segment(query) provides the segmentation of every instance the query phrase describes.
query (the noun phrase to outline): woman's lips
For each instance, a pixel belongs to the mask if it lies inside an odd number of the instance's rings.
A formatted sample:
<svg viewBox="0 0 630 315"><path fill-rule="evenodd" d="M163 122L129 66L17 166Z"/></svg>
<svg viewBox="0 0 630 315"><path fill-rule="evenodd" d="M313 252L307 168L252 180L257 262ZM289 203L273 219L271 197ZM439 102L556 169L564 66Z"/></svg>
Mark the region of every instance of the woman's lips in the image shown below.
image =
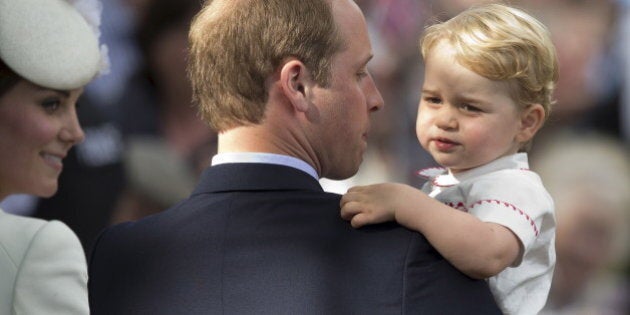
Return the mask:
<svg viewBox="0 0 630 315"><path fill-rule="evenodd" d="M43 152L41 155L46 163L53 168L59 171L61 171L63 167L63 162L62 164L63 156L60 155L47 153Z"/></svg>

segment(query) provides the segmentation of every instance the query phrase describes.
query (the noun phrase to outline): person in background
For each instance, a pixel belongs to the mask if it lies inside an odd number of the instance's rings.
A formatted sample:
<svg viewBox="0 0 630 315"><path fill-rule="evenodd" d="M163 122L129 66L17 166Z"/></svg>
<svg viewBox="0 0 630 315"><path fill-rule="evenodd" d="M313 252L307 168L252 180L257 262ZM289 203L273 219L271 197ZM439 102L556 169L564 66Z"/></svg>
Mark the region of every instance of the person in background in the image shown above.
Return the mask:
<svg viewBox="0 0 630 315"><path fill-rule="evenodd" d="M507 314L536 314L545 304L551 283L555 260L554 242L555 236L554 205L539 176L529 169L527 151L535 135L549 115L554 87L558 77L557 58L547 28L526 12L503 4L490 4L471 7L445 22L433 25L426 29L420 44L425 64L425 75L416 128L419 142L443 168L433 168L420 172L430 180L421 190L405 184L387 183L351 188L341 201L341 216L356 227L393 220L424 235L443 256L462 272L476 279L486 279L502 311Z"/></svg>
<svg viewBox="0 0 630 315"><path fill-rule="evenodd" d="M135 220L164 210L188 196L191 192L201 172L209 163L209 156L216 151L216 136L198 116L192 101L192 93L190 83L186 76L187 33L191 19L201 6L199 0L150 0L142 8L142 14L138 16L134 38L140 53L139 67L126 82L121 97L112 104L113 120L122 132L125 145L123 160L125 172L125 183L119 200L113 212L112 223Z"/></svg>
<svg viewBox="0 0 630 315"><path fill-rule="evenodd" d="M553 144L540 148L540 154L532 159L532 164L540 174L555 202L557 221L556 243L557 261L548 301L541 315L582 315L591 314L616 315L629 314L630 308L629 293L630 283L624 275L624 269L628 266L630 250L629 244L630 218L630 164L628 148L622 141L611 136L600 133L586 133L579 136L566 132L549 138Z"/></svg>
<svg viewBox="0 0 630 315"><path fill-rule="evenodd" d="M63 0L0 0L0 201L11 194L24 193L45 197L53 196L58 187L58 178L63 168L63 160L72 146L82 141L85 136L77 120L76 103L85 85L97 76L105 67L104 49L99 48L98 33L99 2L84 1L76 3ZM84 252L75 234L62 222L21 217L0 211L0 314L89 314L87 295L87 274Z"/></svg>
<svg viewBox="0 0 630 315"><path fill-rule="evenodd" d="M615 4L615 0L562 0L558 1L520 1L538 16L549 29L558 54L560 76L555 93L556 103L549 120L551 123L545 125L537 137L537 145L531 153L532 156L538 153L536 149L546 147L547 138L569 130L589 132L594 131L606 133L622 139L623 120L623 111L621 105L621 72L623 68L622 59L626 56L616 56L614 52L615 45L618 41L614 35L615 26L619 21L619 15L623 9Z"/></svg>
<svg viewBox="0 0 630 315"><path fill-rule="evenodd" d="M338 217L340 195L323 192L318 178L345 179L357 172L367 145L372 115L383 107L382 98L367 69L372 50L363 14L353 0L241 0L209 0L193 21L189 34L189 71L195 98L204 119L218 134L218 151L191 196L170 209L137 221L118 224L104 231L95 245L89 264L89 291L92 314L438 314L499 314L486 282L470 279L455 269L431 247L423 236L392 223L357 231Z"/></svg>

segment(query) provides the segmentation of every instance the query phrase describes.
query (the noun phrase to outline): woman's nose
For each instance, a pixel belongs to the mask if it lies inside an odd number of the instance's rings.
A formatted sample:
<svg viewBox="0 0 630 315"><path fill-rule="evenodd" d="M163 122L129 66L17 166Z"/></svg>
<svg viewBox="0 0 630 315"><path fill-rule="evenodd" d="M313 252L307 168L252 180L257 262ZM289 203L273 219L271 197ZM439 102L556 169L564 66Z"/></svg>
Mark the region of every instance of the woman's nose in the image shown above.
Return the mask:
<svg viewBox="0 0 630 315"><path fill-rule="evenodd" d="M81 127L75 110L73 110L68 116L63 127L60 132L60 138L65 142L69 142L73 144L77 144L82 142L85 138L85 134Z"/></svg>

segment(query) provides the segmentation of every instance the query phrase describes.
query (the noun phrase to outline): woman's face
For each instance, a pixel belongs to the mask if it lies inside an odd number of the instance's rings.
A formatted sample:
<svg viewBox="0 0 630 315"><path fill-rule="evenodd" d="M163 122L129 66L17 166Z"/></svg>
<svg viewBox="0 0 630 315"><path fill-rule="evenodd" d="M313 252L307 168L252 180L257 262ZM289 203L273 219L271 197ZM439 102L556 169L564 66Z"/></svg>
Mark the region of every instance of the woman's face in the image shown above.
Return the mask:
<svg viewBox="0 0 630 315"><path fill-rule="evenodd" d="M82 88L69 91L62 91L52 90L38 86L24 80L20 81L0 97L0 200L11 194L24 193L45 197L51 197L57 190L57 181L63 167L62 161L72 146L84 140L84 134L79 124L76 112L76 102L82 92Z"/></svg>

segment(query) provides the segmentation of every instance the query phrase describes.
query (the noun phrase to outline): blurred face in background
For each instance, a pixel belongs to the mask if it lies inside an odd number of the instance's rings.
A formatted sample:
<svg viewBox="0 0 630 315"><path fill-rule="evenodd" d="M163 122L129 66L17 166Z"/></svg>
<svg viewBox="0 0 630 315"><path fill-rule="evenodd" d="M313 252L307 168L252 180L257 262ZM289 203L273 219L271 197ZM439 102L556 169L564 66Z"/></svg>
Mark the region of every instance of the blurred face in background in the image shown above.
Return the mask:
<svg viewBox="0 0 630 315"><path fill-rule="evenodd" d="M620 218L617 213L605 208L610 206L606 201L600 200L591 192L573 193L572 197L557 201L558 223L556 234L556 244L557 262L552 289L552 293L557 303L572 299L580 293L588 284L591 279L610 261L612 252L614 239Z"/></svg>
<svg viewBox="0 0 630 315"><path fill-rule="evenodd" d="M25 80L21 80L0 97L0 200L10 194L19 193L25 193L45 197L53 196L57 189L57 180L63 168L63 161L71 147L84 139L84 134L79 124L76 112L76 102L83 89L77 89L69 91L59 91L47 89L33 84Z"/></svg>

